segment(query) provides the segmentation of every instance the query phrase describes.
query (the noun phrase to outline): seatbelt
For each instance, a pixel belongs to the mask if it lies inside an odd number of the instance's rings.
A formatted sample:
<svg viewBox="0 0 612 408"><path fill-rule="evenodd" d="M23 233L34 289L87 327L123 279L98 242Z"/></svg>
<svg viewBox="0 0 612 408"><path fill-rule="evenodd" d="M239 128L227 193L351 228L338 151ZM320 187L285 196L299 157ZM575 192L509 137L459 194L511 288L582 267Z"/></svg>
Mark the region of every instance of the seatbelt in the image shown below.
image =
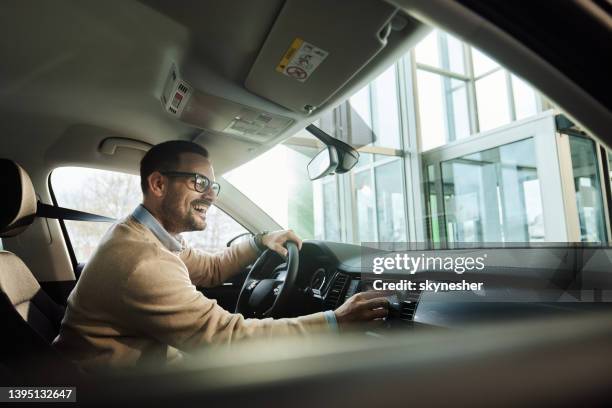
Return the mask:
<svg viewBox="0 0 612 408"><path fill-rule="evenodd" d="M81 221L104 222L114 222L117 220L112 218L66 208L54 206L42 203L38 200L37 205L37 209L36 216L39 217L68 220Z"/></svg>

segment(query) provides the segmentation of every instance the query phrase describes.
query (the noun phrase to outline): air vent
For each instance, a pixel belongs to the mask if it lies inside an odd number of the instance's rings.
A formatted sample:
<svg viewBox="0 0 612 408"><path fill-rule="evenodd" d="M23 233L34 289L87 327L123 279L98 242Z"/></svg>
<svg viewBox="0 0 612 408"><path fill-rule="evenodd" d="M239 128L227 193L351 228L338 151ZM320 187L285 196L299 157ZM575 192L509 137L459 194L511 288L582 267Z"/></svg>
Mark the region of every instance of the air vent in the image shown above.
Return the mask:
<svg viewBox="0 0 612 408"><path fill-rule="evenodd" d="M400 312L399 319L405 322L413 322L417 307L419 302L420 296L420 291L415 291L411 292L407 292L406 298L402 300L401 304L401 308Z"/></svg>
<svg viewBox="0 0 612 408"><path fill-rule="evenodd" d="M338 305L339 301L347 283L348 279L348 275L341 273L337 273L334 278L331 285L323 304L325 309L328 310L335 309Z"/></svg>

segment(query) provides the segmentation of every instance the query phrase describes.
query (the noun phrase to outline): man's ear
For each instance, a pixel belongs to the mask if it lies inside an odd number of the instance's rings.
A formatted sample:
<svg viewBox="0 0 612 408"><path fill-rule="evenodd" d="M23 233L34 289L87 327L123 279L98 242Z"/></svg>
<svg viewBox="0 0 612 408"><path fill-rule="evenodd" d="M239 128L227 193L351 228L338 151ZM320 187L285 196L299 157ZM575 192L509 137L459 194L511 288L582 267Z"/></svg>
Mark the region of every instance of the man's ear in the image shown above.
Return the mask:
<svg viewBox="0 0 612 408"><path fill-rule="evenodd" d="M167 181L165 177L158 171L153 171L147 178L148 185L148 189L151 194L156 197L163 197L167 189Z"/></svg>

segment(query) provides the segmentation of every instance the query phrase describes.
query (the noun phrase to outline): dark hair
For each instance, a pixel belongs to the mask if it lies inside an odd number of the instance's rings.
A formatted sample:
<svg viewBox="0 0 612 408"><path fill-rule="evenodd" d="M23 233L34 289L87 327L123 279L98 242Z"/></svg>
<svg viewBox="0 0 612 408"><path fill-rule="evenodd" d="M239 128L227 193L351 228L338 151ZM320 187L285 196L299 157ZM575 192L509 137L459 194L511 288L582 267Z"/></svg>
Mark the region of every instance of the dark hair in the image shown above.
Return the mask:
<svg viewBox="0 0 612 408"><path fill-rule="evenodd" d="M174 140L161 143L154 146L145 154L140 163L141 188L143 193L147 193L148 185L147 179L154 171L172 171L177 169L180 159L180 154L185 153L196 153L206 158L210 157L207 149L198 144L192 142L180 140Z"/></svg>

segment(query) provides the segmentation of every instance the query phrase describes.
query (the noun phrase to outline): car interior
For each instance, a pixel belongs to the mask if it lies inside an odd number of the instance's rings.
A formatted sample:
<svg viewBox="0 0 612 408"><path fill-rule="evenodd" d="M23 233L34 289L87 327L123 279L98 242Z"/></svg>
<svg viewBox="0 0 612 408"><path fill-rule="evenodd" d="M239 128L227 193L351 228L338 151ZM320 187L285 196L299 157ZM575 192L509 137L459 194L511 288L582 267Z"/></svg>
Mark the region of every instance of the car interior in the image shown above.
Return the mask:
<svg viewBox="0 0 612 408"><path fill-rule="evenodd" d="M612 348L610 223L610 164L605 158L612 143L612 102L609 84L612 7L605 1L555 3L464 0L359 0L165 1L161 0L57 1L0 1L0 184L2 191L0 266L2 341L0 385L76 385L80 401L99 406L114 403L261 405L370 404L565 404L610 398ZM85 373L53 348L68 297L99 238L111 223L129 214L128 197L139 197L139 161L151 146L169 140L189 140L208 149L222 193L214 206L224 220L217 232L224 247L258 232L288 228L302 214L303 195L287 202L296 208L280 218L275 211L296 182L287 175L285 188L278 183L285 171L270 153L288 147L308 157L295 165L312 201L333 183L349 193L311 206L307 216L315 219L300 251L290 243L286 260L268 250L240 275L216 288L197 288L226 309L251 318L288 317L335 309L351 296L395 279L412 279L420 289L402 291L390 297L390 314L381 324L331 336L244 342L225 349L207 347L177 367L144 366L122 372ZM484 115L471 115L471 123L481 123L481 134L421 153L428 141L384 147L384 125L374 121L330 127L326 124L359 109L354 96L400 61L398 75L413 67L407 81L421 81L422 61L407 58L439 29L482 51L541 93L546 109L539 105L536 119L519 119L502 130L484 130ZM460 211L439 215L440 205L459 205L460 177L456 172L476 160L488 160L501 142L515 146L524 190L538 180L544 209L521 229L500 221L505 231L492 238L493 227L450 223L479 205L466 194ZM402 213L407 226L384 235L380 210L372 212L373 236L341 214L337 237L317 228L316 215L336 207L362 215L357 188L357 171L368 163L376 176L375 160L387 160L385 154L397 156L396 175L403 183ZM373 256L406 252L418 257L469 257L487 260L485 271L452 272L433 266L415 272L396 270L380 276L371 269ZM603 167L599 173L601 212L583 211L591 185L577 183L579 143L587 138ZM130 193L88 195L89 169L122 175L129 183L110 182L114 189L131 188ZM438 291L431 282L481 282L486 290ZM426 132L425 120L406 115L400 120L399 133ZM533 127L536 155L522 149L528 139L516 133ZM78 224L99 231L86 239L73 232ZM455 170L454 195L446 194L448 173ZM400 112L423 109L425 102L416 98L416 107L402 103ZM549 126L556 149L546 148L544 127ZM358 138L357 126L377 128L364 139ZM400 87L397 96L412 102L411 93ZM271 171L258 175L257 158ZM394 200L375 197L376 209ZM458 80L448 67L435 72ZM71 201L63 198L70 191L84 193ZM560 158L562 153L571 158L568 171ZM542 163L535 175L530 160ZM435 171L440 187L427 177ZM574 218L556 215L573 210ZM604 228L593 226L598 215Z"/></svg>

